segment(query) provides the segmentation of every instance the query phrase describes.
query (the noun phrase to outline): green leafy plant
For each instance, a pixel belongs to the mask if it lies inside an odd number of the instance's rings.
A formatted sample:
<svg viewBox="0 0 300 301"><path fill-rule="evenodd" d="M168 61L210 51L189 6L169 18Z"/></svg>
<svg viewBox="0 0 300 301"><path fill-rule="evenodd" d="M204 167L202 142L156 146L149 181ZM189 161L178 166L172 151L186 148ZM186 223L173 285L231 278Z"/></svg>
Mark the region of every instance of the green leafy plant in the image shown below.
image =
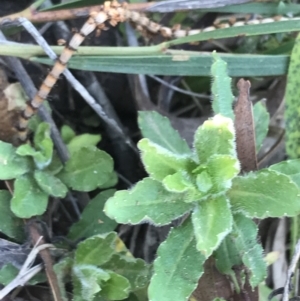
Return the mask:
<svg viewBox="0 0 300 301"><path fill-rule="evenodd" d="M108 233L91 236L85 240L79 243L75 251L71 253L63 259L54 267L60 281L60 288L63 296L67 296L64 284L71 281L73 288L73 296L72 300L80 301L93 300L122 300L139 293L143 293L143 291L149 282L150 268L143 260L133 258L117 236L116 232L108 232ZM119 247L121 242L122 248Z"/></svg>
<svg viewBox="0 0 300 301"><path fill-rule="evenodd" d="M148 291L149 299L153 301L186 300L196 287L199 279L203 273L203 264L211 254L216 260L218 269L231 277L237 291L240 289L232 268L235 264L243 264L252 287L258 286L266 275L266 265L263 259L263 249L256 239L258 229L252 218L262 219L268 217L294 216L300 213L300 190L291 170L275 167L241 175L236 152L233 120L222 115L224 111L229 112L233 97L229 94L230 98L223 107L216 104L214 108L220 108L218 114L204 123L195 133L193 146L191 150L187 144L171 126L169 120L154 112L139 112L139 126L144 137L138 144L145 169L149 176L136 184L132 189L118 191L106 202L105 213L119 223L137 224L143 222L149 222L159 226L170 224L174 219L182 218L181 225L171 230L165 242L160 245L157 258L154 263L154 271ZM216 92L214 101L225 101ZM218 80L218 69L215 69L214 80ZM289 206L286 206L285 199L289 200ZM223 83L230 85L230 80ZM225 70L219 68L221 73Z"/></svg>
<svg viewBox="0 0 300 301"><path fill-rule="evenodd" d="M70 188L75 190L86 191L91 191L97 188L105 188L115 185L116 181L116 175L113 169L113 160L107 153L98 149L95 145L100 141L100 136L88 135L70 136L67 145L71 156L65 165L61 164L56 154L53 149L53 143L50 137L50 129L48 124L44 123L40 123L37 127L34 136L34 140L32 145L26 144L16 148L10 144L0 141L0 164L1 162L0 177L1 180L7 180L16 179L14 183L14 192L11 200L10 207L11 211L19 218L29 218L37 215L41 215L46 211L49 196L64 198ZM83 147L82 141L85 142Z"/></svg>

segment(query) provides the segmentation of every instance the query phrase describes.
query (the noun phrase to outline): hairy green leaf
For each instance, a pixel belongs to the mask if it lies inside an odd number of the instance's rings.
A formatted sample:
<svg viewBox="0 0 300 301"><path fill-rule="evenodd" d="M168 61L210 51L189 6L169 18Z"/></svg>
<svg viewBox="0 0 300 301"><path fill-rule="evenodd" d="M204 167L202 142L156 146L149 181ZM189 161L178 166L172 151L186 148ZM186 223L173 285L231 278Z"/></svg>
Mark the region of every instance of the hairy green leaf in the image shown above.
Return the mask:
<svg viewBox="0 0 300 301"><path fill-rule="evenodd" d="M73 273L72 277L73 283L73 300L76 301L93 300L95 294L101 291L101 284L108 280L110 277L109 273L93 265L83 264L85 265L73 265Z"/></svg>
<svg viewBox="0 0 300 301"><path fill-rule="evenodd" d="M62 183L60 179L49 173L45 171L39 170L35 170L34 173L34 178L41 189L42 190L47 194L55 197L64 198L68 192L68 188L66 187L64 183Z"/></svg>
<svg viewBox="0 0 300 301"><path fill-rule="evenodd" d="M180 193L182 193L190 189L195 189L192 178L191 177L186 171L179 171L171 175L166 176L163 180L162 183L167 190L171 192Z"/></svg>
<svg viewBox="0 0 300 301"><path fill-rule="evenodd" d="M212 253L221 243L226 236L231 230L232 226L232 216L228 200L223 196L219 196L219 197L206 200L201 202L197 205L193 211L192 216L192 221L194 229L194 233L196 238L196 244L197 250L201 252L205 257L209 257Z"/></svg>
<svg viewBox="0 0 300 301"><path fill-rule="evenodd" d="M72 270L73 264L74 263L73 258L69 257L66 257L62 259L57 263L53 266L53 268L56 274L58 282L58 285L60 289L60 293L63 300L63 301L67 301L68 300L67 295L65 284L69 279L70 275L72 274Z"/></svg>
<svg viewBox="0 0 300 301"><path fill-rule="evenodd" d="M153 301L185 301L197 286L199 279L204 272L203 267L206 258L196 249L196 243L192 224L190 219L188 219L180 226L171 230L166 241L159 246L157 258L154 263L154 274L151 280L148 291L149 299Z"/></svg>
<svg viewBox="0 0 300 301"><path fill-rule="evenodd" d="M161 183L150 178L146 178L139 182L129 191L125 190L117 191L106 203L104 211L110 218L114 219L119 223L124 223L137 224L143 221L147 221L159 225L165 225L171 223L172 220L181 216L185 213L191 210L193 205L189 203L184 203L184 194L176 194L165 190L165 189Z"/></svg>
<svg viewBox="0 0 300 301"><path fill-rule="evenodd" d="M83 191L91 191L102 185L109 180L113 171L113 161L111 157L105 152L96 148L97 147L85 147L81 149L74 153L72 157L68 160L64 168L57 176L68 186L76 190Z"/></svg>
<svg viewBox="0 0 300 301"><path fill-rule="evenodd" d="M253 288L263 281L266 276L266 264L263 258L263 250L261 245L257 241L257 236L258 228L256 224L250 219L241 214L234 215L234 217L232 237L234 237L234 243L240 253L243 262L250 272L250 283Z"/></svg>
<svg viewBox="0 0 300 301"><path fill-rule="evenodd" d="M162 147L146 138L143 139L138 142L138 147L141 151L141 157L146 170L151 177L156 180L161 181L167 176L175 173L179 170L185 170L192 169L193 163L189 156L183 155L179 155L175 153L170 152L169 150Z"/></svg>
<svg viewBox="0 0 300 301"><path fill-rule="evenodd" d="M299 189L294 182L291 181L288 176L286 176L275 171L264 170L256 173L249 173L248 175L241 177L237 177L233 180L231 189L229 190L227 194L234 212L241 212L249 217L262 219L268 217L295 216L300 213L300 193Z"/></svg>
<svg viewBox="0 0 300 301"><path fill-rule="evenodd" d="M231 90L231 79L228 75L227 70L227 63L221 59L219 55L214 51L212 55L213 55L214 62L211 67L212 83L211 90L213 97L212 107L215 114L220 114L233 120L234 120L233 103L234 97Z"/></svg>
<svg viewBox="0 0 300 301"><path fill-rule="evenodd" d="M31 175L26 174L20 177L18 177L14 183L14 193L13 197L11 201L11 209L14 214L18 217L23 218L29 218L38 215L42 215L46 210L48 202L48 194L41 190Z"/></svg>
<svg viewBox="0 0 300 301"><path fill-rule="evenodd" d="M138 124L144 138L148 138L150 140L154 143L157 144L175 154L182 155L190 155L191 151L189 147L184 139L180 137L179 133L173 129L168 118L163 116L156 112L152 111L139 111Z"/></svg>
<svg viewBox="0 0 300 301"><path fill-rule="evenodd" d="M11 145L11 144L0 141L0 179L2 180L6 180L13 179L29 171L30 167L30 163L28 159L16 155L16 148Z"/></svg>
<svg viewBox="0 0 300 301"><path fill-rule="evenodd" d="M111 233L96 235L91 237L78 244L75 254L75 265L92 265L99 266L103 264L109 260L114 252L117 234L113 232L109 232Z"/></svg>
<svg viewBox="0 0 300 301"><path fill-rule="evenodd" d="M207 171L205 170L204 170L197 174L196 181L197 187L201 192L206 193L213 187L213 182L211 177Z"/></svg>
<svg viewBox="0 0 300 301"><path fill-rule="evenodd" d="M122 256L119 254L114 254L109 261L102 265L102 268L114 271L119 274L128 279L131 285L131 291L135 291L144 288L148 285L150 278L150 267L141 259L137 258L133 258Z"/></svg>
<svg viewBox="0 0 300 301"><path fill-rule="evenodd" d="M214 194L226 191L231 187L232 179L237 176L240 170L240 166L239 162L237 158L229 155L213 155L208 159L207 164L207 171L210 176L212 180L212 187L209 192Z"/></svg>
<svg viewBox="0 0 300 301"><path fill-rule="evenodd" d="M124 277L118 274L111 271L109 271L110 278L105 282L102 284L101 288L102 288L99 294L101 296L109 300L122 300L128 297L130 290L130 284L128 280Z"/></svg>
<svg viewBox="0 0 300 301"><path fill-rule="evenodd" d="M201 164L206 163L211 156L216 154L221 155L230 155L236 157L235 142L235 134L233 125L233 121L229 118L224 117L220 115L216 115L211 119L205 121L203 125L198 128L195 134L194 141L195 152L197 153L200 163Z"/></svg>
<svg viewBox="0 0 300 301"><path fill-rule="evenodd" d="M69 233L68 238L73 240L77 240L81 238L86 238L92 236L96 234L103 234L111 231L115 229L117 225L117 223L106 216L103 211L104 205L108 198L112 196L115 190L107 190L100 193L95 197L91 200L89 202L82 212L80 220L72 225Z"/></svg>
<svg viewBox="0 0 300 301"><path fill-rule="evenodd" d="M22 240L24 237L23 225L22 221L14 216L10 208L11 196L11 195L8 191L4 190L0 190L0 222L1 220L0 226L0 230L1 232L9 237L13 238L18 241Z"/></svg>
<svg viewBox="0 0 300 301"><path fill-rule="evenodd" d="M287 176L300 188L300 159L296 159L292 160L288 160L280 162L269 167L270 170L273 170L283 174Z"/></svg>

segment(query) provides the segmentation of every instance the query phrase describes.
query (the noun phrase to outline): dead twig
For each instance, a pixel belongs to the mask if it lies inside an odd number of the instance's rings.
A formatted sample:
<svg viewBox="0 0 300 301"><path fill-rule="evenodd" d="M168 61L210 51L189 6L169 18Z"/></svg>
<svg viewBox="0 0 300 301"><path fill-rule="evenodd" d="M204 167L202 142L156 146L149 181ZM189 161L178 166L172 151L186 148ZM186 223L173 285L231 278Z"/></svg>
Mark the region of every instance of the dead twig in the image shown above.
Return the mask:
<svg viewBox="0 0 300 301"><path fill-rule="evenodd" d="M51 288L51 290L53 297L55 301L63 301L60 291L57 277L53 269L53 262L49 249L45 248L43 248L39 250L40 255L43 261L45 266L45 270L48 282ZM28 227L31 239L33 244L38 246L43 245L46 243L39 232L39 227L37 223L34 219L28 221Z"/></svg>
<svg viewBox="0 0 300 301"><path fill-rule="evenodd" d="M57 21L75 19L81 17L87 17L93 12L98 12L103 9L103 5L98 5L86 7L70 9L65 9L49 11L38 11L36 6L32 5L22 11L6 16L0 18L0 26L12 26L18 24L18 20L21 18L25 18L31 22L34 23L52 22ZM154 4L150 3L137 3L135 4L128 4L128 9L136 11L142 11Z"/></svg>

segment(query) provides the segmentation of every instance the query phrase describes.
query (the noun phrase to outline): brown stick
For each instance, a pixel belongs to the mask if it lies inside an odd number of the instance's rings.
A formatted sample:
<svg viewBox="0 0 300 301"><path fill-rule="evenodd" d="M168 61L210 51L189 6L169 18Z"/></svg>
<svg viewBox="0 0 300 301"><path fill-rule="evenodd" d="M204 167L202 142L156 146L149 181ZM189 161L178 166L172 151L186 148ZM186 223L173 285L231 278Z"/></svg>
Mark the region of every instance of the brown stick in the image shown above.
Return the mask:
<svg viewBox="0 0 300 301"><path fill-rule="evenodd" d="M31 6L20 12L6 16L0 18L0 25L10 25L8 24L16 22L18 18L23 17L27 19L33 23L40 23L52 21L68 20L73 19L80 17L87 17L93 12L98 12L103 10L103 5L95 5L97 6L92 6L80 8L58 10L41 12L37 10ZM138 11L144 11L154 3L138 3L128 4L127 7L129 10Z"/></svg>
<svg viewBox="0 0 300 301"><path fill-rule="evenodd" d="M47 248L45 249L44 249L39 252L45 266L46 275L48 280L49 285L50 285L53 297L55 301L63 301L60 291L58 283L58 280L55 273L53 269L53 263L50 252L48 248ZM40 238L41 237L41 233L39 233L39 227L37 223L33 220L29 220L28 222L28 226L30 235L32 241L32 245L36 245L37 241L40 239L40 241L38 245L40 245L45 244L45 240Z"/></svg>

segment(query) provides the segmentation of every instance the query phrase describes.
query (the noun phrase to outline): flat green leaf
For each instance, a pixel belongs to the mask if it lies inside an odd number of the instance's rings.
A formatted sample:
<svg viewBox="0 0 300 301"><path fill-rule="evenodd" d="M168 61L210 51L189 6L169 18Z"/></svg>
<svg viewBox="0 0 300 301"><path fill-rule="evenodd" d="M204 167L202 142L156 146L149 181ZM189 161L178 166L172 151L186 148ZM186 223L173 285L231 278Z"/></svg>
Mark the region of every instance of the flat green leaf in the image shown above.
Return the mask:
<svg viewBox="0 0 300 301"><path fill-rule="evenodd" d="M34 178L41 189L42 190L47 194L56 197L60 198L64 198L68 192L68 188L66 187L64 183L62 183L60 179L45 171L39 170L35 170L34 173Z"/></svg>
<svg viewBox="0 0 300 301"><path fill-rule="evenodd" d="M0 271L0 283L4 285L7 285L18 275L19 271L17 268L10 263L3 265ZM38 283L42 283L46 281L46 277L45 274L38 273L25 284L28 285L35 285Z"/></svg>
<svg viewBox="0 0 300 301"><path fill-rule="evenodd" d="M215 114L220 114L233 120L234 120L233 103L234 97L231 90L231 79L228 75L227 68L227 63L221 59L219 55L214 51L212 54L214 61L211 67L212 82L211 91L213 96L212 107Z"/></svg>
<svg viewBox="0 0 300 301"><path fill-rule="evenodd" d="M256 152L257 151L258 152L261 147L263 142L267 135L269 127L269 123L270 117L269 113L267 111L266 106L261 102L263 101L258 101L253 107L253 113L255 128Z"/></svg>
<svg viewBox="0 0 300 301"><path fill-rule="evenodd" d="M219 196L219 197L211 199L198 203L192 213L192 221L195 235L196 239L196 246L197 250L201 252L206 258L210 256L214 250L216 250L221 243L232 228L232 216L228 200L223 196Z"/></svg>
<svg viewBox="0 0 300 301"><path fill-rule="evenodd" d="M32 176L27 174L20 177L18 177L14 183L14 193L13 197L11 201L11 209L14 214L18 217L23 218L29 218L38 215L42 215L46 210L48 202L48 194L42 191L37 184Z"/></svg>
<svg viewBox="0 0 300 301"><path fill-rule="evenodd" d="M142 161L147 172L152 178L156 180L161 181L167 176L175 173L179 170L184 170L193 169L191 167L193 163L189 157L185 155L179 155L168 150L154 143L146 138L139 140L138 147L141 151L141 155Z"/></svg>
<svg viewBox="0 0 300 301"><path fill-rule="evenodd" d="M9 263L10 264L6 264L1 268L0 273L0 283L4 285L8 285L18 274L19 270L16 267Z"/></svg>
<svg viewBox="0 0 300 301"><path fill-rule="evenodd" d="M105 203L109 197L113 196L114 190L107 190L100 193L95 197L91 200L89 202L82 212L80 220L72 225L69 233L67 238L74 240L74 241L82 238L86 238L92 236L96 234L103 234L112 231L116 228L117 224L116 222L110 219L104 214L103 210Z"/></svg>
<svg viewBox="0 0 300 301"><path fill-rule="evenodd" d="M264 170L256 173L249 173L248 175L241 177L237 177L233 180L231 189L228 191L227 195L231 204L232 210L235 212L241 212L249 217L262 219L268 217L297 216L300 212L300 193L299 189L294 182L291 181L288 176L286 176L275 171Z"/></svg>
<svg viewBox="0 0 300 301"><path fill-rule="evenodd" d="M27 156L29 156L34 157L36 154L37 153L35 149L29 144L24 144L20 146L16 149L16 154L17 154L24 157Z"/></svg>
<svg viewBox="0 0 300 301"><path fill-rule="evenodd" d="M13 179L25 173L30 170L30 164L28 159L16 155L16 148L11 145L11 144L0 141L0 179L2 180L6 180Z"/></svg>
<svg viewBox="0 0 300 301"><path fill-rule="evenodd" d="M64 143L67 144L74 138L76 137L76 133L75 132L71 127L67 125L63 125L60 132L61 132L61 136L63 140Z"/></svg>
<svg viewBox="0 0 300 301"><path fill-rule="evenodd" d="M71 139L71 140L67 145L67 147L71 155L77 151L84 147L95 146L99 143L101 139L101 135L83 134L81 135L79 135Z"/></svg>
<svg viewBox="0 0 300 301"><path fill-rule="evenodd" d="M101 291L101 284L108 280L110 277L109 273L93 265L83 264L85 265L74 265L72 278L73 282L73 295L74 293L73 300L78 301L93 300L95 294Z"/></svg>
<svg viewBox="0 0 300 301"><path fill-rule="evenodd" d="M32 157L38 169L43 169L50 165L52 159L53 151L53 143L50 137L50 128L49 124L43 122L38 124L35 134L34 139L34 147L28 144L21 145L18 149L16 153L22 156L27 156Z"/></svg>
<svg viewBox="0 0 300 301"><path fill-rule="evenodd" d="M179 133L172 127L168 118L163 116L156 112L152 111L139 111L138 124L144 138L148 138L150 140L154 143L157 144L175 154L182 155L190 155L191 151L189 147L184 139L180 137Z"/></svg>
<svg viewBox="0 0 300 301"><path fill-rule="evenodd" d="M109 300L122 300L128 297L129 296L130 288L130 284L128 280L124 277L118 274L111 271L109 271L110 278L105 282L102 284L102 288L100 294L100 295Z"/></svg>
<svg viewBox="0 0 300 301"><path fill-rule="evenodd" d="M100 266L106 262L110 259L114 252L117 234L112 232L106 234L96 235L89 238L78 244L75 254L75 264L86 265L91 265Z"/></svg>
<svg viewBox="0 0 300 301"><path fill-rule="evenodd" d="M165 225L171 223L171 221L181 216L185 213L191 210L193 205L184 202L184 195L166 191L162 184L150 178L146 178L134 185L133 189L127 191L125 190L117 191L106 203L104 211L110 218L114 219L119 223L124 223L137 224L143 221L147 221L159 225Z"/></svg>
<svg viewBox="0 0 300 301"><path fill-rule="evenodd" d="M123 256L119 254L114 254L110 259L110 260L100 267L105 269L113 271L119 274L128 279L131 285L131 291L135 291L144 288L149 284L150 276L150 266L145 263L142 259L136 258L131 258Z"/></svg>
<svg viewBox="0 0 300 301"><path fill-rule="evenodd" d="M180 226L171 230L166 241L159 246L157 258L154 262L154 274L151 280L148 290L149 300L154 301L185 301L197 286L199 279L204 272L203 265L206 259L196 248L196 243L192 224L190 219L188 219Z"/></svg>
<svg viewBox="0 0 300 301"><path fill-rule="evenodd" d="M288 160L280 162L269 167L270 170L273 170L283 174L287 176L300 188L300 159L296 159L292 160Z"/></svg>
<svg viewBox="0 0 300 301"><path fill-rule="evenodd" d="M64 167L61 161L56 153L54 153L52 160L49 166L43 170L53 175L55 175L59 173L63 168Z"/></svg>
<svg viewBox="0 0 300 301"><path fill-rule="evenodd" d="M104 190L102 189L107 189L115 186L118 182L118 175L114 170L110 175L107 181L104 183L98 186L99 189Z"/></svg>
<svg viewBox="0 0 300 301"><path fill-rule="evenodd" d="M217 115L212 118L204 122L204 124L198 128L195 134L194 141L195 152L197 153L200 163L202 164L206 163L209 158L213 155L228 155L236 157L235 142L235 134L233 125L233 121L229 118Z"/></svg>
<svg viewBox="0 0 300 301"><path fill-rule="evenodd" d="M232 237L235 237L234 243L239 251L243 262L250 272L250 283L253 288L263 281L266 276L266 264L263 258L263 250L261 245L257 241L257 236L258 228L256 224L250 219L241 214L236 214L234 218Z"/></svg>
<svg viewBox="0 0 300 301"><path fill-rule="evenodd" d="M8 191L4 190L0 190L0 222L1 220L0 226L0 230L1 232L9 237L16 239L18 241L22 240L23 237L24 239L24 233L23 229L24 225L20 219L15 217L10 209L11 195Z"/></svg>
<svg viewBox="0 0 300 301"><path fill-rule="evenodd" d="M37 151L35 155L33 157L36 164L39 169L42 169L48 166L51 162L52 157L53 153L53 142L50 136L50 125L44 122L43 122L39 124L34 136L34 144L35 148Z"/></svg>
<svg viewBox="0 0 300 301"><path fill-rule="evenodd" d="M111 174L113 171L113 161L109 154L105 152L94 147L85 147L74 153L72 157L68 160L64 168L57 176L68 186L76 190L83 191L91 191L102 185L110 179Z"/></svg>

